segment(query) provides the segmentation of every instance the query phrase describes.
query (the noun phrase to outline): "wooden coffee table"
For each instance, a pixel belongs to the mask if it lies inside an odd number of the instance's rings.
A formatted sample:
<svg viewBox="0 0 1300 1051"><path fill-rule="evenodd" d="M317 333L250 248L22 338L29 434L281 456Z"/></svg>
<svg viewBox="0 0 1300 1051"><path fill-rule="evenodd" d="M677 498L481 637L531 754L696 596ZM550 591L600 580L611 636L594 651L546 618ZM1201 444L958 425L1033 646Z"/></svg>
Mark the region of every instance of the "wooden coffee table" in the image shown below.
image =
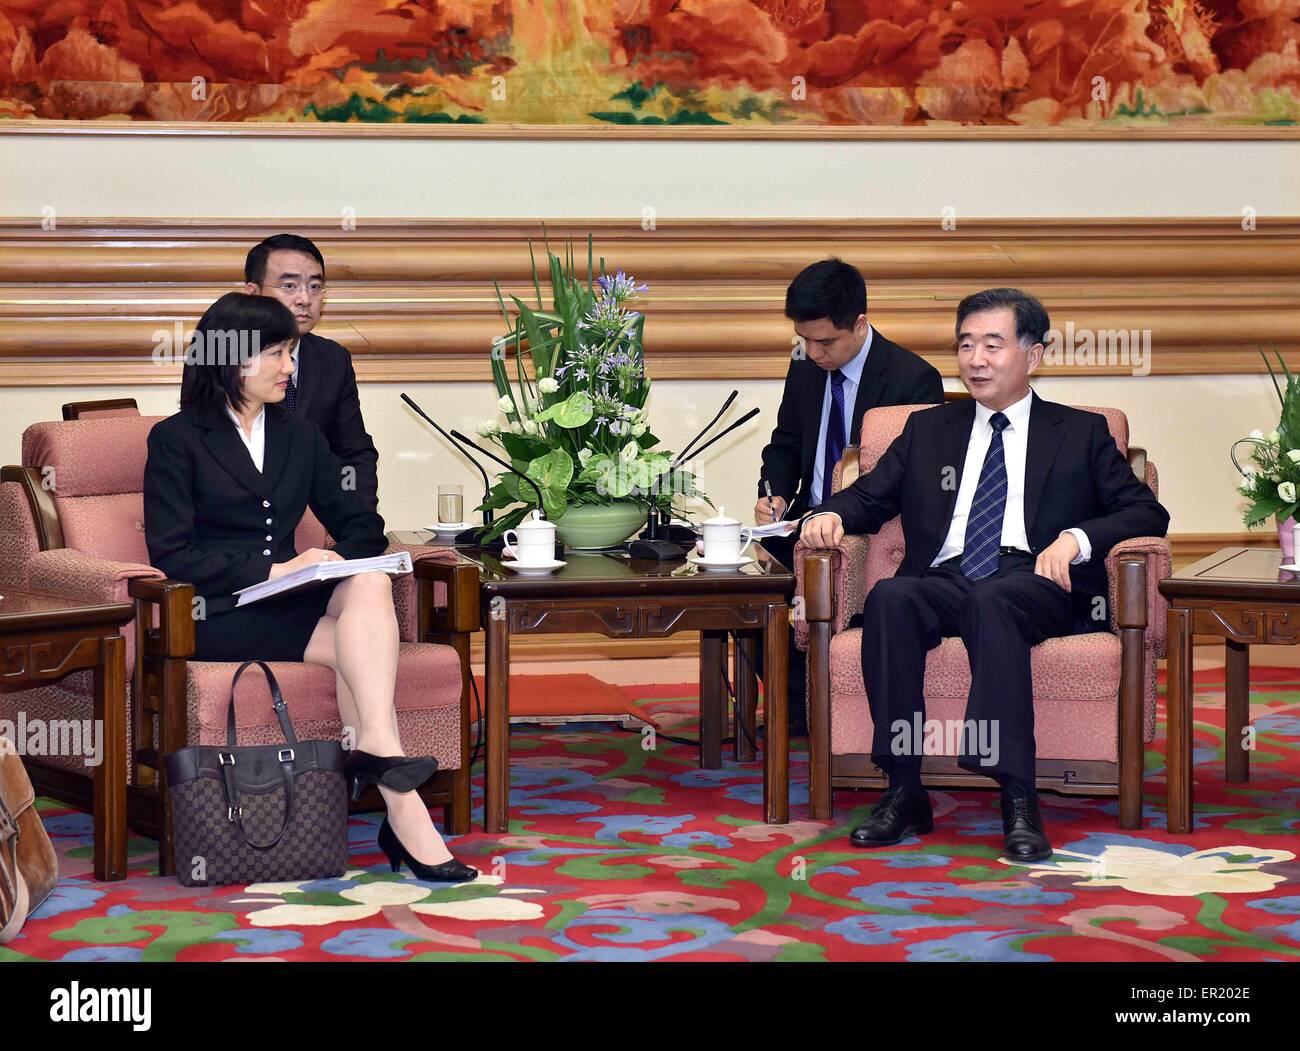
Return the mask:
<svg viewBox="0 0 1300 1051"><path fill-rule="evenodd" d="M100 761L94 768L92 795L94 836L93 861L95 879L105 881L125 879L127 873L125 644L120 629L135 616L132 603L80 604L73 598L41 595L0 587L0 683L12 687L51 682L77 670L91 669L94 673L93 721L103 740ZM23 757L33 772L38 769L57 779L75 780L65 768ZM45 738L48 746L54 727L46 727ZM21 755L26 749L26 741L16 740Z"/></svg>
<svg viewBox="0 0 1300 1051"><path fill-rule="evenodd" d="M1193 708L1192 648L1194 635L1219 636L1225 638L1225 780L1232 783L1249 781L1249 753L1244 735L1249 722L1249 648L1251 644L1290 645L1300 641L1300 575L1278 570L1283 561L1280 549L1228 547L1182 569L1158 584L1161 594L1168 599L1167 772L1168 832L1190 833L1193 813L1191 764Z"/></svg>
<svg viewBox="0 0 1300 1051"><path fill-rule="evenodd" d="M724 664L729 634L737 638L736 696L743 713L754 709L757 645L764 646L766 738L764 748L764 821L779 824L789 820L788 787L787 660L789 606L795 583L793 574L755 544L756 561L738 571L705 571L687 563L634 560L622 553L565 552L566 567L547 575L521 575L503 566L498 558L477 548L457 549L480 566L482 624L486 632L487 730L484 826L487 833L507 831L509 800L509 637L521 634L596 632L615 639L664 637L685 630L701 630L701 766L719 768L727 699ZM747 750L738 743L737 756L744 758Z"/></svg>

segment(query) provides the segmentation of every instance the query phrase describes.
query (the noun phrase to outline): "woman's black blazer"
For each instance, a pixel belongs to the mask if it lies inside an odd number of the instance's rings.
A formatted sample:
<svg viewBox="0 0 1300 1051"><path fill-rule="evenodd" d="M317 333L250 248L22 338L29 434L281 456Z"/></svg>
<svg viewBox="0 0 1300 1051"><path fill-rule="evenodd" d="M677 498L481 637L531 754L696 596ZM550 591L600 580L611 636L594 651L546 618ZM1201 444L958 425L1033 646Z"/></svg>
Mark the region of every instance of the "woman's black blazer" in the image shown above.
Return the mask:
<svg viewBox="0 0 1300 1051"><path fill-rule="evenodd" d="M351 485L352 479L312 420L299 415L286 416L275 405L266 408L264 469L259 473L231 418L223 409L190 406L156 425L149 434L143 490L145 534L151 563L169 578L192 583L210 615L235 608L233 592L268 579L271 565L295 558L294 531L309 506L336 541L335 550L346 559L380 555L387 547L383 520Z"/></svg>

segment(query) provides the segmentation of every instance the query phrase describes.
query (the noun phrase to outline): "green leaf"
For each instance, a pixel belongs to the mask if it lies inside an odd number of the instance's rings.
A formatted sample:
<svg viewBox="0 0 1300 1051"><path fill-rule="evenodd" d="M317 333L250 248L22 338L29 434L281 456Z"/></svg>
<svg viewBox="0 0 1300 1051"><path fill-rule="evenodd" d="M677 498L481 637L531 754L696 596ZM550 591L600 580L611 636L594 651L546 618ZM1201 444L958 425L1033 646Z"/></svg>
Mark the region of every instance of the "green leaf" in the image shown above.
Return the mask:
<svg viewBox="0 0 1300 1051"><path fill-rule="evenodd" d="M514 405L514 395L506 372L504 360L494 354L491 359L491 365L494 383L499 398L503 396L508 396Z"/></svg>
<svg viewBox="0 0 1300 1051"><path fill-rule="evenodd" d="M548 339L544 336L536 315L529 307L516 297L512 297L517 307L522 328L527 338L536 378L540 380L551 376L553 371L553 359L551 350L560 343L558 339Z"/></svg>
<svg viewBox="0 0 1300 1051"><path fill-rule="evenodd" d="M529 503L495 519L491 527L484 536L484 542L494 540L503 535L505 531L516 527L533 508L531 496Z"/></svg>
<svg viewBox="0 0 1300 1051"><path fill-rule="evenodd" d="M526 464L547 451L549 447L543 439L508 433L501 433L500 438L503 446L513 461L519 461Z"/></svg>
<svg viewBox="0 0 1300 1051"><path fill-rule="evenodd" d="M598 488L605 496L619 500L629 495L634 485L633 473L628 462L616 457L602 457L598 459L594 458L589 465L596 467L599 472L596 482Z"/></svg>
<svg viewBox="0 0 1300 1051"><path fill-rule="evenodd" d="M576 391L565 400L554 404L545 409L534 418L540 422L553 422L562 427L571 429L583 426L593 418L594 410L590 396L586 391Z"/></svg>
<svg viewBox="0 0 1300 1051"><path fill-rule="evenodd" d="M548 519L557 520L562 517L568 500L568 489L573 477L574 463L568 453L561 449L554 449L530 462L525 473L541 488L543 505ZM528 502L533 503L535 496L527 486L523 488L529 492Z"/></svg>
<svg viewBox="0 0 1300 1051"><path fill-rule="evenodd" d="M532 243L530 239L529 246L531 274L535 290L537 300L538 310L541 310L543 305L541 294L536 261Z"/></svg>
<svg viewBox="0 0 1300 1051"><path fill-rule="evenodd" d="M1260 524L1289 505L1279 497L1266 497L1255 502L1246 512L1244 520L1247 527L1254 527ZM1283 515L1283 519L1289 516Z"/></svg>

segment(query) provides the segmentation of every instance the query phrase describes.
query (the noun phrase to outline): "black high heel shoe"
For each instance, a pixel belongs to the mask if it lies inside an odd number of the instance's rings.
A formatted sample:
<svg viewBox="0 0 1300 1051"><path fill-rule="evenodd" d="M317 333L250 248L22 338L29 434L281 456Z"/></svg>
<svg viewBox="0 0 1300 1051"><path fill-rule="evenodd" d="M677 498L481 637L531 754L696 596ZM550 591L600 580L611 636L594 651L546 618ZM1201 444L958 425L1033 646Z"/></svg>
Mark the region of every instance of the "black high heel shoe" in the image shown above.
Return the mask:
<svg viewBox="0 0 1300 1051"><path fill-rule="evenodd" d="M351 801L357 803L366 787L371 784L380 784L394 791L405 792L417 789L437 771L437 760L431 757L407 757L403 756L383 757L354 749L346 755L343 765L343 772L348 782Z"/></svg>
<svg viewBox="0 0 1300 1051"><path fill-rule="evenodd" d="M463 882L473 881L479 875L479 871L454 858L435 866L430 866L416 860L403 845L385 817L378 832L378 845L388 859L394 872L398 872L402 862L406 863L416 878L424 881Z"/></svg>

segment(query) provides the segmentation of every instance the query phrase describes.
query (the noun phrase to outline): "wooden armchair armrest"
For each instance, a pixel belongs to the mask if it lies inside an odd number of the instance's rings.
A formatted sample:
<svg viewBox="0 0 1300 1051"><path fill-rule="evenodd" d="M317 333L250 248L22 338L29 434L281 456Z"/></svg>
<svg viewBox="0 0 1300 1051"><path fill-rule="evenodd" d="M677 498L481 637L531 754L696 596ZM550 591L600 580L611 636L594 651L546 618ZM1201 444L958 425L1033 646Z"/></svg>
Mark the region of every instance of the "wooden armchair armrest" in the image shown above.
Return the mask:
<svg viewBox="0 0 1300 1051"><path fill-rule="evenodd" d="M1159 580L1171 575L1171 547L1166 537L1135 537L1117 543L1108 553L1105 560L1109 584L1110 617L1113 629L1122 635L1123 629L1141 627L1144 633L1144 645L1150 645L1158 659L1164 657L1166 644L1165 601L1158 591Z"/></svg>
<svg viewBox="0 0 1300 1051"><path fill-rule="evenodd" d="M195 592L192 584L169 579L151 578L133 578L128 585L128 593L135 602L137 641L142 656L166 658L187 658L193 654L195 645L195 615L194 606Z"/></svg>
<svg viewBox="0 0 1300 1051"><path fill-rule="evenodd" d="M810 625L818 621L830 621L830 634L838 633L853 615L861 611L866 570L866 557L869 538L864 535L846 535L837 547L824 549L806 547L801 539L796 542L793 557L796 580L796 595L804 600L804 617L795 621L795 643L801 649L809 648L808 633ZM831 580L815 589L805 575L810 572L830 572ZM826 611L826 616L816 618L811 614L815 604L819 612Z"/></svg>
<svg viewBox="0 0 1300 1051"><path fill-rule="evenodd" d="M830 622L834 616L833 571L832 553L828 550L808 552L803 558L803 578L804 616L809 623Z"/></svg>
<svg viewBox="0 0 1300 1051"><path fill-rule="evenodd" d="M480 600L478 566L453 554L451 557L423 557L412 565L419 589L418 638L431 641L452 635L473 633L480 628ZM440 582L446 586L446 608L436 606L434 584Z"/></svg>

